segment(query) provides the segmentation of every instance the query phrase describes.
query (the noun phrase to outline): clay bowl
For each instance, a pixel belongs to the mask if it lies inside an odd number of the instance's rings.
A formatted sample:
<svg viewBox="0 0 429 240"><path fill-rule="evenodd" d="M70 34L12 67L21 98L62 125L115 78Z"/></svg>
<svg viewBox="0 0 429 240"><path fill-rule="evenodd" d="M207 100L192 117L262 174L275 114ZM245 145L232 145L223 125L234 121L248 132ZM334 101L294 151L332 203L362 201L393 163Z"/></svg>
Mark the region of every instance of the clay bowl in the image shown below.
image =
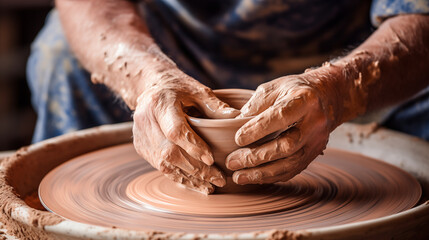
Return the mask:
<svg viewBox="0 0 429 240"><path fill-rule="evenodd" d="M193 117L189 116L188 119L189 124L198 135L203 138L210 147L214 157L215 163L227 176L227 185L221 189L217 189L223 192L241 192L253 189L256 186L242 186L234 184L231 178L233 172L225 167L225 160L228 154L239 148L239 147L235 142L235 135L238 129L251 119L254 117L248 117L236 119L212 119L197 117ZM220 90L214 90L217 97L231 106L236 109L240 109L250 98L255 91L242 89L222 89Z"/></svg>
<svg viewBox="0 0 429 240"><path fill-rule="evenodd" d="M36 209L23 200L37 190L40 182L47 173L59 165L77 156L100 149L125 143L132 143L132 122L123 124L109 125L80 131L51 139L23 148L10 157L2 161L0 165L0 223L4 223L3 228L8 229L7 234L23 239L287 239L394 239L428 239L429 217L429 203L428 199L429 185L429 143L407 135L384 129L380 129L376 132L366 137L362 133L362 128L355 124L345 124L336 129L331 135L328 147L357 153L395 165L408 172L418 179L422 187L423 193L422 200L415 207L399 213L376 219L327 227L297 230L279 229L275 231L260 231L241 233L226 232L222 234L192 233L181 233L154 231L150 229L146 231L136 231L113 227L104 227L91 225L68 220L49 212Z"/></svg>

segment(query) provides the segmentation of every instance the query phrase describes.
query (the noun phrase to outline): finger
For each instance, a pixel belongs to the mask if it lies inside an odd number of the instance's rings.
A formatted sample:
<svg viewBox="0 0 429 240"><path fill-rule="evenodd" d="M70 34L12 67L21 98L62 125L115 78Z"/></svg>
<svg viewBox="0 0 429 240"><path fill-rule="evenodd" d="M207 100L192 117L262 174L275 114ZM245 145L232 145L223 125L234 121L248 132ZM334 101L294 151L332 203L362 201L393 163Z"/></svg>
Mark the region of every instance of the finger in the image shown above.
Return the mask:
<svg viewBox="0 0 429 240"><path fill-rule="evenodd" d="M231 107L226 103L222 101L218 98L215 95L212 91L208 91L210 92L207 92L207 96L202 97L202 99L198 101L197 102L200 108L208 118L219 119L223 119L234 118L240 114L240 111L236 109Z"/></svg>
<svg viewBox="0 0 429 240"><path fill-rule="evenodd" d="M139 155L145 159L150 162L153 167L158 168L160 159L159 156L160 151L163 147L168 141L165 137L160 128L158 123L155 118L152 112L146 110L146 108L138 105L133 115L133 142L135 149Z"/></svg>
<svg viewBox="0 0 429 240"><path fill-rule="evenodd" d="M205 164L200 161L194 159L182 149L178 146L171 143L169 145L165 146L161 152L160 158L161 158L159 169L164 173L170 169L172 165L183 170L186 174L191 175L199 179L213 183L217 186L222 187L226 184L225 178L221 171L214 166L209 166Z"/></svg>
<svg viewBox="0 0 429 240"><path fill-rule="evenodd" d="M173 162L173 164L185 171L188 174L196 177L203 180L211 183L219 187L222 187L226 185L226 179L224 175L217 167L213 165L209 166L202 162L192 158L191 156L187 154L184 150L180 149L181 160L182 164L176 164L176 161ZM185 160L187 164L183 164ZM189 168L190 164L193 168Z"/></svg>
<svg viewBox="0 0 429 240"><path fill-rule="evenodd" d="M295 154L287 158L280 159L276 161L257 167L249 169L246 169L234 172L233 177L232 176L234 182L241 185L248 184L263 184L272 183L280 181L286 181L292 178L296 175L302 171L307 167L308 163L304 158L304 152L302 149Z"/></svg>
<svg viewBox="0 0 429 240"><path fill-rule="evenodd" d="M304 114L302 106L302 98L295 98L289 101L283 101L270 107L263 112L252 119L241 127L236 133L235 138L235 142L240 146L245 146L258 140L274 132L281 130L285 130L289 128L295 124L301 119Z"/></svg>
<svg viewBox="0 0 429 240"><path fill-rule="evenodd" d="M173 167L168 171L171 173L165 173L164 175L171 180L178 183L182 184L188 188L202 193L207 195L214 192L214 187L209 183L203 180L197 178L191 175L183 173L180 169Z"/></svg>
<svg viewBox="0 0 429 240"><path fill-rule="evenodd" d="M178 146L169 141L164 135L159 126L158 122L154 119L152 114L148 114L144 110L143 112L139 107L134 114L134 125L133 129L134 139L134 144L138 153L150 162L152 166L158 169L165 174L171 174L170 170L174 167L180 169L187 174L208 182L211 182L217 186L223 187L226 181L224 175L215 167L208 166L202 162L193 158L185 151Z"/></svg>
<svg viewBox="0 0 429 240"><path fill-rule="evenodd" d="M260 85L256 90L255 92L246 104L242 107L240 111L242 113L236 118L239 118L251 116L255 116L259 114L274 104L276 98L273 89L267 85Z"/></svg>
<svg viewBox="0 0 429 240"><path fill-rule="evenodd" d="M300 142L300 130L296 128L292 128L287 131L283 133L277 138L271 141L259 146L253 147L241 148L233 152L227 156L226 161L226 165L228 169L235 171L244 168L256 167L262 164L290 156L302 147L303 142Z"/></svg>
<svg viewBox="0 0 429 240"><path fill-rule="evenodd" d="M165 107L162 111L157 111L157 119L160 127L163 133L168 140L179 146L187 152L191 157L203 161L206 165L211 165L214 163L214 159L209 147L194 131L189 125L182 110L181 106L177 104Z"/></svg>

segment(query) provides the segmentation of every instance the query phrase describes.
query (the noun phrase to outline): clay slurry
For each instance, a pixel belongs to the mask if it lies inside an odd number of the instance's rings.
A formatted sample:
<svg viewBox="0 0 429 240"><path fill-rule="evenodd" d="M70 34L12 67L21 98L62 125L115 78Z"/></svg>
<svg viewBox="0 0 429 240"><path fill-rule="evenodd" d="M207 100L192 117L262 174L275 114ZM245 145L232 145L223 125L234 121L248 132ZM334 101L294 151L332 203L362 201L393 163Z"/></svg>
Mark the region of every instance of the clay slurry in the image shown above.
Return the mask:
<svg viewBox="0 0 429 240"><path fill-rule="evenodd" d="M70 220L107 227L115 226L120 228L136 230L154 230L174 232L213 233L245 232L274 229L287 229L291 230L329 226L377 218L400 212L413 207L418 201L421 195L420 185L411 175L391 165L359 155L332 149L327 149L324 156L319 156L305 171L288 182L262 186L253 192L212 194L208 196L186 189L164 177L136 154L131 143L100 150L77 157L57 167L44 178L39 188L40 198L46 208Z"/></svg>

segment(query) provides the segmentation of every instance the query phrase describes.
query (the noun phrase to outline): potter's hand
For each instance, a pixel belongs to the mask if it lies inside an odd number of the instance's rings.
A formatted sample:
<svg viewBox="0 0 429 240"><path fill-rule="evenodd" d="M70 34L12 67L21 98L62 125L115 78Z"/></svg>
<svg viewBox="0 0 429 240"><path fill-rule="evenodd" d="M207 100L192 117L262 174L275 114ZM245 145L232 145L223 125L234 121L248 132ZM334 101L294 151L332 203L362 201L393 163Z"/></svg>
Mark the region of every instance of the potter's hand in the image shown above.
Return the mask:
<svg viewBox="0 0 429 240"><path fill-rule="evenodd" d="M134 115L134 124L133 131L135 148L140 155L169 178L190 188L207 194L214 191L213 184L221 188L226 183L224 175L213 165L214 159L207 144L192 130L186 119L184 110L191 107L196 108L210 118L232 118L240 114L239 110L231 108L225 103L219 100L210 89L178 70L163 73L158 81L140 95L137 100L137 106Z"/></svg>
<svg viewBox="0 0 429 240"><path fill-rule="evenodd" d="M331 103L336 101L336 92L329 92L329 87L323 87L323 78L327 78L324 72L319 72L314 70L304 74L279 78L270 82L260 85L253 96L242 108L240 117L251 116L256 116L240 128L235 135L235 141L240 146L252 145L236 150L227 157L226 165L229 169L234 170L233 181L238 184L254 184L271 183L288 180L305 169L312 160L322 153L326 146L329 134L338 124L335 120ZM261 145L252 143L274 132L282 132L278 137Z"/></svg>

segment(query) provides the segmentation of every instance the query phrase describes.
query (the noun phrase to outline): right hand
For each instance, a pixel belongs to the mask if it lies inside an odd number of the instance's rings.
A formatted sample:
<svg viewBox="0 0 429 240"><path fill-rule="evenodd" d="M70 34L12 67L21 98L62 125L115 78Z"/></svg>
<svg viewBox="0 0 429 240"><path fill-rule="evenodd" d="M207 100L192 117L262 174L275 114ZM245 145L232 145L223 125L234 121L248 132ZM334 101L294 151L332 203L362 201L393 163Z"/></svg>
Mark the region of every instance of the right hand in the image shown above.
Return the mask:
<svg viewBox="0 0 429 240"><path fill-rule="evenodd" d="M233 118L241 113L240 111L230 107L215 96L212 90L180 71L176 70L163 74L156 79L155 84L145 90L137 99L137 106L133 116L134 120L133 133L135 150L154 167L161 171L165 176L190 188L206 194L213 193L215 186L221 187L226 184L225 175L213 165L214 159L209 147L191 128L187 121L184 110L191 107L195 107L209 118Z"/></svg>

